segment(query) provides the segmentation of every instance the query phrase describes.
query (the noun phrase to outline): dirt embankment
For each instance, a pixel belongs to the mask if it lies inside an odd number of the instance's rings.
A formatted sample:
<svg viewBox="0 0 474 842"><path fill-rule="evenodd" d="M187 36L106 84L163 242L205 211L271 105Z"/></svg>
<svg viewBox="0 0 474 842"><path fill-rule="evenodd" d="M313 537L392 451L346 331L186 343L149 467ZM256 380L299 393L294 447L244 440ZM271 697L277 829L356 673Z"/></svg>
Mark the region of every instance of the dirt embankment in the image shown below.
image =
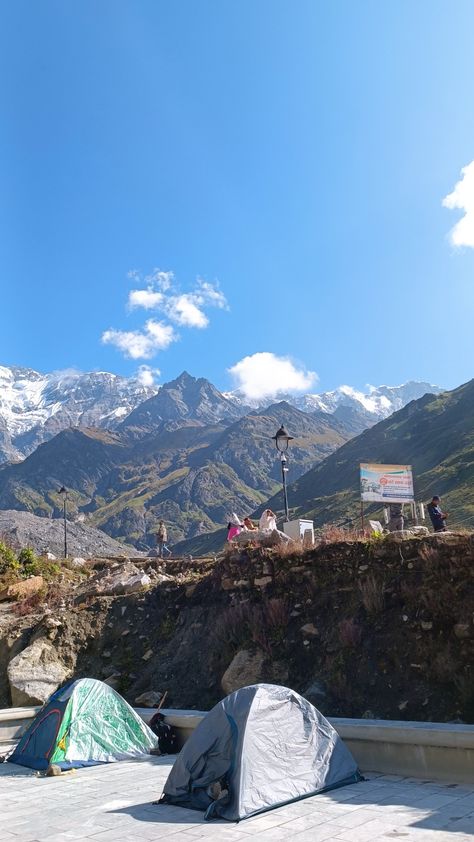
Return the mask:
<svg viewBox="0 0 474 842"><path fill-rule="evenodd" d="M305 694L326 715L474 722L474 536L446 535L398 542L390 539L331 544L297 555L281 556L274 550L236 551L220 562L142 562L152 578L147 588L127 595L98 596L91 588L93 577L52 613L61 623L55 627L44 613L4 618L0 641L0 705L10 704L6 667L12 656L37 637L48 636L57 656L74 675L106 678L132 701L144 690L168 691L167 705L186 708L207 708L236 686L263 680L284 683Z"/></svg>

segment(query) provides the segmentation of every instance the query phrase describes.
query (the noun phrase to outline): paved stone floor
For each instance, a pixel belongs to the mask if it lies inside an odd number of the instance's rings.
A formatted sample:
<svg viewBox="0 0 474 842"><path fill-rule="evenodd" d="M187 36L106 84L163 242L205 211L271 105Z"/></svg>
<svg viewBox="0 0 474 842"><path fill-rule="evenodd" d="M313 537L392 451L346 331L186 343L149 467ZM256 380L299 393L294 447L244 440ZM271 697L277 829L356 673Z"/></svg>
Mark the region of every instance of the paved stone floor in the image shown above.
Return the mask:
<svg viewBox="0 0 474 842"><path fill-rule="evenodd" d="M0 765L0 842L66 842L70 840L89 839L102 842L138 842L163 839L169 842L192 842L197 839L228 842L243 840L262 842L387 842L398 838L403 842L474 842L474 786L451 785L398 777L367 774L364 782L276 809L238 824L216 821L204 822L200 813L168 806L154 806L151 802L159 797L171 764L170 758L147 758L136 762L124 762L81 770L55 778L42 778L21 767L5 764Z"/></svg>

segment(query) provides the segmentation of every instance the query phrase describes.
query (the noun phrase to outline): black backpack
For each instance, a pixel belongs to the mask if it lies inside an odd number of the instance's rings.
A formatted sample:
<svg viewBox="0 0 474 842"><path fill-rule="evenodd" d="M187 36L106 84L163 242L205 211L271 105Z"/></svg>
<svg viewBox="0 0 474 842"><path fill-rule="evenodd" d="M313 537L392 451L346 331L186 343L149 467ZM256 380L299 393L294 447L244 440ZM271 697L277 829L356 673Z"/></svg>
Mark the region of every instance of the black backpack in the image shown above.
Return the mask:
<svg viewBox="0 0 474 842"><path fill-rule="evenodd" d="M149 726L153 732L158 738L158 746L162 754L174 754L178 752L178 740L176 730L164 721L164 715L157 711L150 721Z"/></svg>

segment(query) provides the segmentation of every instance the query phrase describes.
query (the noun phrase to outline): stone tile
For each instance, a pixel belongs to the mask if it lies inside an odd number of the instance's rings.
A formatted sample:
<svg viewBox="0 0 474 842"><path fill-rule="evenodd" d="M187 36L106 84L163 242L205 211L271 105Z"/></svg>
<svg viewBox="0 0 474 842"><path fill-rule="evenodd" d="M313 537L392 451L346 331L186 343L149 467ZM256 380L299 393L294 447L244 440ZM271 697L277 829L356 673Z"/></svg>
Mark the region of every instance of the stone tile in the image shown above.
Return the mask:
<svg viewBox="0 0 474 842"><path fill-rule="evenodd" d="M0 802L3 806L0 842L71 842L82 839L109 842L150 842L155 839L170 842L190 842L201 839L205 842L249 842L255 839L264 842L386 842L397 838L404 842L474 842L474 787L375 774L369 774L367 781L280 807L239 823L204 822L200 813L175 807L151 804L159 798L171 764L171 758L147 758L143 761L127 762L77 771L74 775L53 779L39 778L15 771L13 766L0 776Z"/></svg>
<svg viewBox="0 0 474 842"><path fill-rule="evenodd" d="M362 808L359 809L349 814L332 817L332 822L341 827L353 829L374 820L380 820L381 816L380 812Z"/></svg>

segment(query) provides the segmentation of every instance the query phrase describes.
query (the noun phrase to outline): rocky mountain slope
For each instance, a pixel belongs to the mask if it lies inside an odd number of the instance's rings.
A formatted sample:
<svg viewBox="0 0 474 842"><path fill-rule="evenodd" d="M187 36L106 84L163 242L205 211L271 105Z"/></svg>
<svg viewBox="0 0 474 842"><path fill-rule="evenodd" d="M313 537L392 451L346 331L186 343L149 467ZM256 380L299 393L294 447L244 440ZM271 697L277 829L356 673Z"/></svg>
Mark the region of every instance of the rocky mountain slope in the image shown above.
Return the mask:
<svg viewBox="0 0 474 842"><path fill-rule="evenodd" d="M153 533L160 517L168 523L171 543L213 529L226 523L234 509L242 516L252 511L277 489L280 479L280 465L272 437L281 424L285 424L293 436L290 477L298 476L347 440L349 433L333 416L325 414L308 415L283 402L271 406L263 413L253 413L227 426L206 424L199 420L182 420L179 426L156 419L156 432L150 432L151 426L133 426L131 436L125 426L115 433L103 430L71 428L45 443L21 463L0 467L0 508L26 510L43 517L60 517L62 504L57 491L63 485L68 488L70 513L84 513L89 524L99 527L115 538L131 542L140 549L153 545Z"/></svg>
<svg viewBox="0 0 474 842"><path fill-rule="evenodd" d="M166 425L178 426L184 421L195 421L205 424L229 423L242 416L247 408L243 405L239 406L226 398L206 378L195 378L184 371L178 378L163 385L157 393L139 405L120 425L120 429L130 435L137 437L156 432Z"/></svg>
<svg viewBox="0 0 474 842"><path fill-rule="evenodd" d="M39 554L48 551L60 558L64 557L64 525L62 519L48 519L39 517L27 512L8 510L0 510L0 535L3 541L16 548L29 547ZM67 532L68 556L85 558L94 557L133 556L138 555L135 548L116 541L102 531L80 522L67 522Z"/></svg>

